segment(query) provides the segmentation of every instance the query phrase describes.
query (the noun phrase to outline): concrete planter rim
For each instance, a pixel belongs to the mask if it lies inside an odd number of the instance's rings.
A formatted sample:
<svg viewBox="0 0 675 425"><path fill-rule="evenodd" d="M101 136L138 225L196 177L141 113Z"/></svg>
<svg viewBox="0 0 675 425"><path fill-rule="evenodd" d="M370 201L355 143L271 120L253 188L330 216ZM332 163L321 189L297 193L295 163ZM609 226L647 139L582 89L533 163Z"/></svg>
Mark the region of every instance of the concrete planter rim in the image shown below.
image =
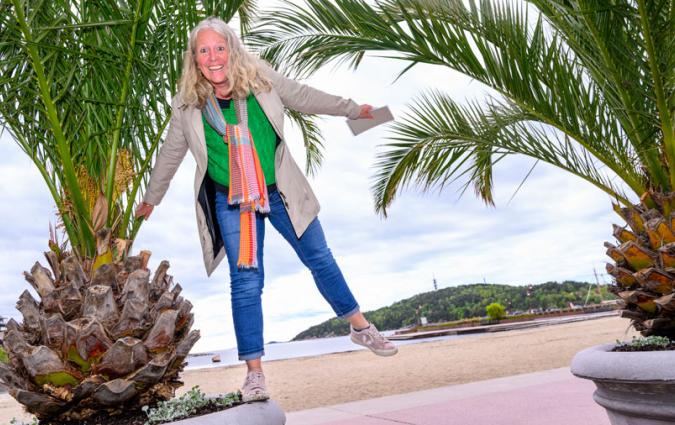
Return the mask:
<svg viewBox="0 0 675 425"><path fill-rule="evenodd" d="M604 344L591 347L576 354L571 363L571 372L577 377L595 380L608 381L627 381L662 382L675 381L675 351L611 352L617 344Z"/></svg>

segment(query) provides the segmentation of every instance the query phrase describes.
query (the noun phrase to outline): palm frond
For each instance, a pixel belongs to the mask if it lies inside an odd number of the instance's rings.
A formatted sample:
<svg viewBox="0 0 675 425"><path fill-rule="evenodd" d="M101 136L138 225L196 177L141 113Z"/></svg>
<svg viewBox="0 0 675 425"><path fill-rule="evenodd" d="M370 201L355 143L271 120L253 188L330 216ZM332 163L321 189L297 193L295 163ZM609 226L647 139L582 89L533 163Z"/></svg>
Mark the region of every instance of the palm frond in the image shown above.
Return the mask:
<svg viewBox="0 0 675 425"><path fill-rule="evenodd" d="M466 186L472 185L478 196L490 205L493 201L492 184L493 166L508 155L519 154L550 164L580 177L616 198L628 203L623 187L614 183L612 179L616 177L624 181L640 177L626 175L633 171L619 169L619 173L612 173L606 157L598 158L586 147L541 121L534 115L513 104L501 103L495 100L483 105L474 102L466 106L459 105L448 96L439 92L430 92L415 100L408 114L392 128L392 140L378 156L373 187L377 210L386 215L386 210L399 191L413 184L426 191L436 187L441 189L450 184L463 180Z"/></svg>
<svg viewBox="0 0 675 425"><path fill-rule="evenodd" d="M250 31L254 21L258 13L259 7L257 0L244 0L237 9L239 17L240 25L240 31L245 41L246 36Z"/></svg>
<svg viewBox="0 0 675 425"><path fill-rule="evenodd" d="M236 16L238 19L240 32L243 38L247 34L257 13L259 7L257 0L201 0L201 7L195 5L194 9L197 15L202 19L211 16L217 16L227 22L232 21Z"/></svg>

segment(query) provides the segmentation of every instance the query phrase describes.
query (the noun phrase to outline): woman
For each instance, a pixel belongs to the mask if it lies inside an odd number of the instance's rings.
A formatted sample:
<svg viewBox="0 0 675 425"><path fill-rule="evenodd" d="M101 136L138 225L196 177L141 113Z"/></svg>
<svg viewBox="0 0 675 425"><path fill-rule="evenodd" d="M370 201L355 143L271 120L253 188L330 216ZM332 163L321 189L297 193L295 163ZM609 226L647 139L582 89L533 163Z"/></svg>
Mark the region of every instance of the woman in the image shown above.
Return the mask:
<svg viewBox="0 0 675 425"><path fill-rule="evenodd" d="M289 243L311 272L319 290L338 316L349 320L352 341L384 356L395 355L397 348L379 333L377 329L364 318L327 245L318 218L319 205L306 179L291 156L284 140L283 127L284 106L304 113L340 115L356 118L370 118L371 105L359 105L351 100L327 94L284 77L245 51L236 34L221 19L211 17L201 22L191 31L178 92L172 102L172 116L169 130L154 167L144 199L135 212L137 216L148 219L155 205L160 203L175 172L189 149L197 161L195 182L196 212L206 270L209 276L226 255L230 270L232 311L239 357L247 363L248 373L241 393L245 402L269 398L262 369L263 343L263 323L261 296L264 280L263 259L264 219L268 219Z"/></svg>

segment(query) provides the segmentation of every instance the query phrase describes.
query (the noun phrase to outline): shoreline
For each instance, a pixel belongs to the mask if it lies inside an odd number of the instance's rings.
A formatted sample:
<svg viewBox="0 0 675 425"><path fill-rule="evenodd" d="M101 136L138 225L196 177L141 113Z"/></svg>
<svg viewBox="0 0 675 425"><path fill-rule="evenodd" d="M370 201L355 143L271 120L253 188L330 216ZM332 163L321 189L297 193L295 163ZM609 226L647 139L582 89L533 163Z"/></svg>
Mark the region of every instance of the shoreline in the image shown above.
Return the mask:
<svg viewBox="0 0 675 425"><path fill-rule="evenodd" d="M390 357L379 357L362 350L264 362L265 375L273 399L287 412L428 389L569 366L572 357L579 351L594 345L630 339L636 332L628 329L629 321L618 317L599 319L519 330L480 334L467 338L419 343L400 346L398 355ZM239 389L245 375L245 366L238 365L186 370L181 376L185 384L176 393L181 395L197 384L203 392L214 395ZM22 413L21 406L7 394L0 398L0 424L8 423L13 418L28 420L30 416Z"/></svg>
<svg viewBox="0 0 675 425"><path fill-rule="evenodd" d="M366 348L356 345L350 340L349 335L343 336L322 338L269 345L265 343L265 355L263 359L266 363L273 361L296 359L356 351L366 351ZM185 372L198 370L234 366L242 363L238 359L236 347L231 349L212 351L207 354L196 357L187 358L188 364L185 368ZM424 339L408 339L394 342L399 346L437 341L443 341L476 336L470 333L465 335L450 335L429 337ZM211 357L218 354L221 358L221 362L212 362Z"/></svg>

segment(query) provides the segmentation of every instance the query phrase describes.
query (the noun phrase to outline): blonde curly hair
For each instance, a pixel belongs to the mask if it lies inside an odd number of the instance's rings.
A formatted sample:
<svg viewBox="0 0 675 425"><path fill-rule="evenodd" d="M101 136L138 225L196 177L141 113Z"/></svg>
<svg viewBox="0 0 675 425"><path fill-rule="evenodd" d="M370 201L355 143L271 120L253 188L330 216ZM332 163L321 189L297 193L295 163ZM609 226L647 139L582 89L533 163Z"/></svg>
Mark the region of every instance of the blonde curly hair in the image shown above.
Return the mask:
<svg viewBox="0 0 675 425"><path fill-rule="evenodd" d="M242 99L246 98L250 92L271 90L271 82L264 75L257 63L258 59L246 51L239 38L233 30L224 21L217 17L210 17L203 20L191 31L188 42L188 48L184 53L182 74L178 84L181 100L186 104L200 108L204 105L209 94L213 92L213 88L209 81L203 76L196 62L196 41L198 33L202 30L207 29L213 30L225 39L228 51L227 67L228 83L228 88L233 98Z"/></svg>

